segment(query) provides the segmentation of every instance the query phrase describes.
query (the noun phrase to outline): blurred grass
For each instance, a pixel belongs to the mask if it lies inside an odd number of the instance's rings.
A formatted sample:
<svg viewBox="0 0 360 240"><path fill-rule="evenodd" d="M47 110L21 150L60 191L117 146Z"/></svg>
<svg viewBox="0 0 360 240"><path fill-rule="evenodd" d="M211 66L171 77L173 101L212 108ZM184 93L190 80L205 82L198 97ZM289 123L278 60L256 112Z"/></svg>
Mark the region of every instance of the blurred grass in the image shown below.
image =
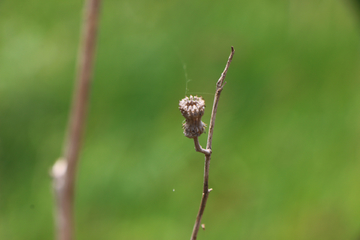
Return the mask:
<svg viewBox="0 0 360 240"><path fill-rule="evenodd" d="M194 151L192 141L183 137L181 127L182 118L177 108L178 101L184 96L186 84L184 65L189 79L188 88L190 92L203 92L207 105L205 120L209 119L215 83L224 67L231 45L235 47L236 53L227 77L227 82L220 101L214 136L210 181L211 193L203 221L207 230L199 232L199 239L274 239L279 240L358 239L360 234L360 189L360 153L359 36L359 19L353 6L340 1L234 1L227 0L215 3L200 1L103 1L96 65L86 135L79 168L76 202L77 239L187 239L190 235L200 201L202 185L203 157ZM34 1L0 1L0 239L52 239L54 234L51 180L47 172L61 152L75 74L82 1L51 2L38 0Z"/></svg>

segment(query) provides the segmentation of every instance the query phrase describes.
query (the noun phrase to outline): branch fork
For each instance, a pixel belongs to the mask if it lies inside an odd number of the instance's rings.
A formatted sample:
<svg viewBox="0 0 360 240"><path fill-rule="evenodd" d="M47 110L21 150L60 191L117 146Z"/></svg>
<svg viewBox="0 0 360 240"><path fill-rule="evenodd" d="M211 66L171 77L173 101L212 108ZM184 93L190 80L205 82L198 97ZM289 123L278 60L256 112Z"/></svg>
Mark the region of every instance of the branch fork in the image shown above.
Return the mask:
<svg viewBox="0 0 360 240"><path fill-rule="evenodd" d="M200 225L205 231L205 226L203 223L201 226L201 221L205 208L209 193L214 189L208 188L209 172L210 161L212 152L212 142L213 132L219 99L222 90L226 82L224 82L228 69L233 57L235 51L233 47L231 47L231 52L227 62L225 68L216 84L216 88L213 106L211 116L208 136L206 149L202 148L199 142L198 138L204 131L206 125L201 121L201 117L203 116L204 112L205 104L204 100L200 97L194 97L190 95L190 98L186 97L180 101L179 108L182 114L186 118L186 122L183 124L184 134L185 136L194 139L195 150L204 154L205 156L204 177L204 181L202 197L200 207L196 219L191 237L191 240L196 240L198 232Z"/></svg>
<svg viewBox="0 0 360 240"><path fill-rule="evenodd" d="M211 155L212 152L211 149L203 149L200 144L198 138L199 137L194 137L193 140L194 138L195 150L198 152L200 152L206 155Z"/></svg>

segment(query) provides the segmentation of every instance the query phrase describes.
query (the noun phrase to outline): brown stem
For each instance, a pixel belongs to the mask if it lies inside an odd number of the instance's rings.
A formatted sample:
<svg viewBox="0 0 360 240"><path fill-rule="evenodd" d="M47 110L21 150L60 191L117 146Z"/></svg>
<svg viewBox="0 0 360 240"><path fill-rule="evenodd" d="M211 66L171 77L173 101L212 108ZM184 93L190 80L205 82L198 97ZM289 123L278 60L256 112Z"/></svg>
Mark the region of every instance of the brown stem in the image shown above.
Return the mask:
<svg viewBox="0 0 360 240"><path fill-rule="evenodd" d="M200 152L206 155L210 155L211 154L211 150L207 149L203 149L200 144L198 138L199 137L194 137L195 150L198 152Z"/></svg>
<svg viewBox="0 0 360 240"><path fill-rule="evenodd" d="M233 47L231 47L231 52L228 60L224 70L221 75L217 83L213 106L212 111L210 122L208 137L206 150L202 149L197 139L194 138L195 146L196 150L205 154L204 178L203 192L200 206L194 226L191 238L191 240L196 240L201 221L205 208L208 196L212 189L208 188L209 173L209 169L211 157L212 143L213 132L218 105L219 100L222 89L225 84L224 80L235 51ZM209 154L206 154L205 151L209 151ZM200 148L196 145L199 144Z"/></svg>
<svg viewBox="0 0 360 240"><path fill-rule="evenodd" d="M88 103L95 51L97 30L100 5L101 0L86 0L84 8L84 19L82 33L82 42L80 46L77 78L74 93L68 128L63 157L56 162L52 169L53 182L56 198L56 208L57 240L72 240L74 233L73 227L74 217L73 211L75 186L76 171L84 128Z"/></svg>

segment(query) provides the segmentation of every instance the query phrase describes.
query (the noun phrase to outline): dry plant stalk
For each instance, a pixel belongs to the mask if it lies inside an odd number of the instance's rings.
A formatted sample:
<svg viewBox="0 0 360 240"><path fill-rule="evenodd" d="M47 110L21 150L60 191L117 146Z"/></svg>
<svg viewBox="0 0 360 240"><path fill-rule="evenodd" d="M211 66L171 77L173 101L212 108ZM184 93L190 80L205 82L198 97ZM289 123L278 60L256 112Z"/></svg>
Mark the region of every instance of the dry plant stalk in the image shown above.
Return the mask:
<svg viewBox="0 0 360 240"><path fill-rule="evenodd" d="M231 47L231 52L224 70L221 75L216 85L216 89L212 111L211 116L208 136L206 149L203 149L200 144L198 138L204 131L206 125L201 121L201 117L203 116L204 112L205 104L204 100L200 97L195 96L186 97L180 101L179 108L182 114L186 118L186 122L183 124L184 134L186 137L193 138L196 151L203 153L205 156L204 177L203 192L200 207L196 219L191 237L191 240L196 240L201 221L209 194L213 190L208 188L209 172L210 161L212 152L212 140L214 127L218 104L221 92L225 84L224 80L235 51L233 47ZM205 226L203 223L202 227L205 231Z"/></svg>
<svg viewBox="0 0 360 240"><path fill-rule="evenodd" d="M65 143L63 157L57 160L52 168L51 173L53 180L53 187L55 192L56 204L56 210L55 215L57 232L55 237L59 240L70 240L74 239L74 200L76 171L84 128L89 97L91 78L93 70L93 66L95 51L100 4L101 0L86 0L84 7L84 18L82 33L82 42L80 46L78 65L78 70L76 82L76 87L74 91L72 105L67 133L67 138Z"/></svg>

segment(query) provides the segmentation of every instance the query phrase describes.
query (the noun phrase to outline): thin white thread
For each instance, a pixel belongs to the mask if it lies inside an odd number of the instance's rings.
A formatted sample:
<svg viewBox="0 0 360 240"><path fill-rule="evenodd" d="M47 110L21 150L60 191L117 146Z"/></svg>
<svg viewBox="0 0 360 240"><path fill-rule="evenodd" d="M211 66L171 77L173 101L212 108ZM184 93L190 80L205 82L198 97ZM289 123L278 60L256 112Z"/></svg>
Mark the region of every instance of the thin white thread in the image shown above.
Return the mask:
<svg viewBox="0 0 360 240"><path fill-rule="evenodd" d="M195 94L208 95L214 96L214 94L213 93L201 92L186 92L189 94Z"/></svg>
<svg viewBox="0 0 360 240"><path fill-rule="evenodd" d="M188 85L189 82L192 81L192 80L188 78L187 69L186 70L186 65L183 60L181 56L180 51L177 49L175 49L176 53L177 53L178 57L181 62L182 63L185 77L185 97L188 94L194 94L209 95L213 96L215 95L214 93L200 92L189 92Z"/></svg>
<svg viewBox="0 0 360 240"><path fill-rule="evenodd" d="M187 71L186 69L186 65L187 64L183 63L183 67L185 75L185 95L186 97L188 90L189 92L188 86L188 82L192 81L190 80L192 79L188 79Z"/></svg>
<svg viewBox="0 0 360 240"><path fill-rule="evenodd" d="M186 64L184 63L183 62L183 66L185 77L185 97L188 94L194 94L209 95L214 96L214 94L213 93L201 92L190 92L188 88L188 83L193 80L188 78L188 76L186 68Z"/></svg>

